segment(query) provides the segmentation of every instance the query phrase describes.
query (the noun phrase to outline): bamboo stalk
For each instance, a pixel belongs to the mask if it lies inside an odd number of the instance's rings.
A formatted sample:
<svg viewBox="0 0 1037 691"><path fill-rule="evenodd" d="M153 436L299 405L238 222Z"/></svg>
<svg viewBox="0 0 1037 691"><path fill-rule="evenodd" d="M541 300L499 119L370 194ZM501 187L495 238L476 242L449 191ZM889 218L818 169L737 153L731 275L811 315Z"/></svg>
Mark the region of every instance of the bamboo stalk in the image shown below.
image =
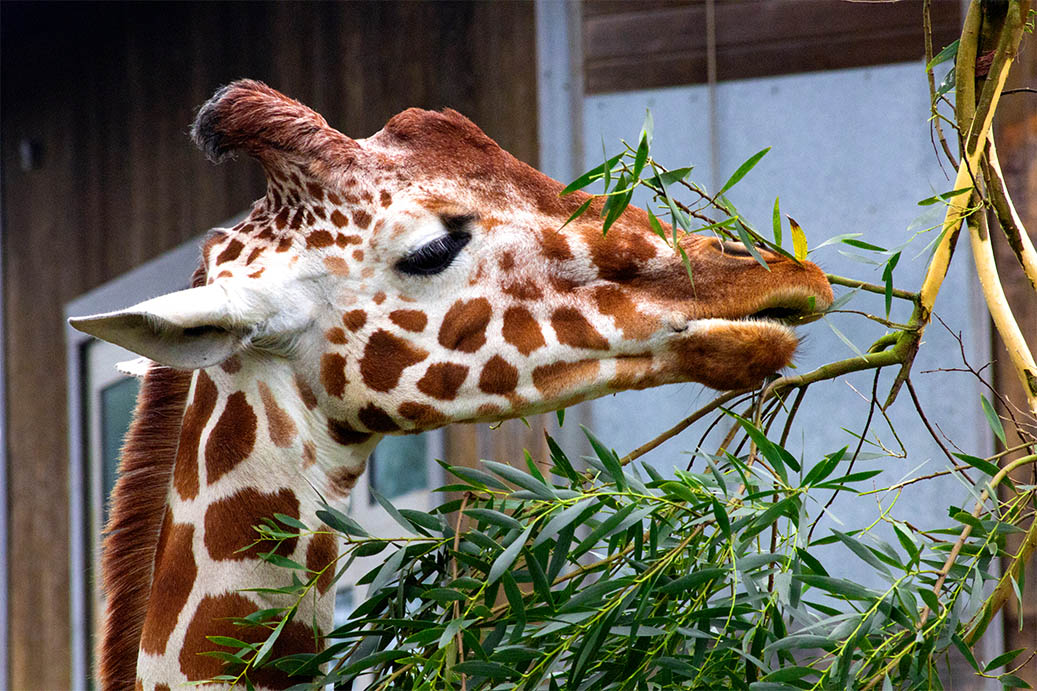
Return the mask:
<svg viewBox="0 0 1037 691"><path fill-rule="evenodd" d="M988 196L1008 241L1032 287L1037 291L1037 253L1024 225L1015 208L1006 186L999 162L993 133L988 135L986 165L984 169Z"/></svg>

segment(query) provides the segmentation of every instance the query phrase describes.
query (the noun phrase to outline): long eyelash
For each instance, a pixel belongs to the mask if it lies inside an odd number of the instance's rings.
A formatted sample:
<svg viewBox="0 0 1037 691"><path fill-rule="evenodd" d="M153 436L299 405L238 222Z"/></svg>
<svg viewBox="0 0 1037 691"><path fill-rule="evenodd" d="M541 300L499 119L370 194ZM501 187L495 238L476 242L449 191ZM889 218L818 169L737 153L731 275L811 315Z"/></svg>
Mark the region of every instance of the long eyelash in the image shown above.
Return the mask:
<svg viewBox="0 0 1037 691"><path fill-rule="evenodd" d="M416 249L406 257L397 263L397 268L405 273L416 275L433 275L446 269L464 246L471 240L471 234L464 231L456 231L435 239Z"/></svg>

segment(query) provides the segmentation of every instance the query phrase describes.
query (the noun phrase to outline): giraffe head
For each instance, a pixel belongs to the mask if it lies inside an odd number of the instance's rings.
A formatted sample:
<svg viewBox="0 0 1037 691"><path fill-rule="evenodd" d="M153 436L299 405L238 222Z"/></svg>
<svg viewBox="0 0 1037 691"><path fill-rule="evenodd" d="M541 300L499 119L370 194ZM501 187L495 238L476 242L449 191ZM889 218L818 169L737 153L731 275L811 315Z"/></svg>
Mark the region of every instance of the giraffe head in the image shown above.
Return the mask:
<svg viewBox="0 0 1037 691"><path fill-rule="evenodd" d="M798 342L790 327L765 315L783 311L797 315L825 308L833 297L819 268L761 250L770 268L763 268L741 245L689 234L680 241L691 264L692 283L676 251L651 232L645 212L630 208L603 238L595 203L580 221L561 227L586 196L559 197L562 185L513 158L460 113L410 110L393 117L378 134L356 141L329 127L320 115L259 82L241 80L221 89L201 108L193 128L194 139L214 162L242 151L260 161L269 187L242 224L210 234L203 247L205 285L159 297L119 312L74 320L74 326L167 365L187 369L276 361L291 369L303 400L326 415L333 437L347 444L376 434L424 430L455 421L492 420L542 411L619 390L693 380L721 390L755 385L790 362Z"/></svg>

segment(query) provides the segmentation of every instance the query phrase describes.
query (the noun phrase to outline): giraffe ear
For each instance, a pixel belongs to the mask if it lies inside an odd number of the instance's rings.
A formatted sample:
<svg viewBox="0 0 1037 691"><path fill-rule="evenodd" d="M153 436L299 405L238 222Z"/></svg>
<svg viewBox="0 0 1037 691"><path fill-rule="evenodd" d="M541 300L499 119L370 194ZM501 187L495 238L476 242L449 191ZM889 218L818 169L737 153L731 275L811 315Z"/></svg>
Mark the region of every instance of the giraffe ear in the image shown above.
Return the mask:
<svg viewBox="0 0 1037 691"><path fill-rule="evenodd" d="M219 364L239 350L258 327L273 316L265 301L240 291L230 291L225 285L213 284L164 295L119 311L69 319L74 328L101 339L118 345L161 364L180 369L197 369Z"/></svg>

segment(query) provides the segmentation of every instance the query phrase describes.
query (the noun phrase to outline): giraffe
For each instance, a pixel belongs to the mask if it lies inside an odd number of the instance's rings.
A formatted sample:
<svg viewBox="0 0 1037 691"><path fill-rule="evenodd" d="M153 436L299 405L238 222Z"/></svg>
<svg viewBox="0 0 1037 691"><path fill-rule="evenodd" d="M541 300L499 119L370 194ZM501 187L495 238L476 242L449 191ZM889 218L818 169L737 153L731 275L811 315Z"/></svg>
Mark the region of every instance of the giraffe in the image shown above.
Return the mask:
<svg viewBox="0 0 1037 691"><path fill-rule="evenodd" d="M260 82L241 80L221 88L198 112L191 136L213 163L243 152L263 165L267 190L237 226L209 233L191 287L112 313L72 319L74 327L137 352L148 363L133 424L127 438L103 551L107 613L98 669L103 688L168 689L221 674L222 662L199 654L216 648L207 635L256 640L260 630L240 629L227 620L279 602L243 588L286 586L290 573L260 560L252 526L277 511L316 526L320 497L342 507L382 435L420 432L456 422L486 422L551 410L612 392L692 380L720 390L754 386L790 363L799 341L788 325L767 316L777 310L802 316L831 304L832 291L819 267L760 249L770 268L759 265L743 245L692 234L679 240L692 266L693 284L675 250L651 232L646 212L631 207L603 238L595 201L584 218L562 226L587 195L560 196L561 185L511 156L456 111L404 110L368 139L352 139L330 127L320 115ZM334 597L324 577L315 603L308 600L278 640L274 655L317 650L331 623ZM336 558L336 543L325 533L284 541L277 551L316 572ZM283 688L295 682L278 672L263 670L252 679L259 688Z"/></svg>

